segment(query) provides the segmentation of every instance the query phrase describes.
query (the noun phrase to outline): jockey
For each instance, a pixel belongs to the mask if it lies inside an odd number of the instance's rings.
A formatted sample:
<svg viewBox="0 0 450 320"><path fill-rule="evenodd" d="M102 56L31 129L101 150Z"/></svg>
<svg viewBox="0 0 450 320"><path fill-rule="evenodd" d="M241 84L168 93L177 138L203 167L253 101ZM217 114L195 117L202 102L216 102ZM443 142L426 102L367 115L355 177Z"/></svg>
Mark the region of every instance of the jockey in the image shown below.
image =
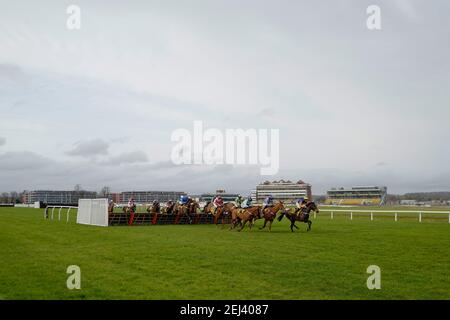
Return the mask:
<svg viewBox="0 0 450 320"><path fill-rule="evenodd" d="M135 201L133 197L131 197L128 202L128 208L129 208L134 212L136 208L136 206Z"/></svg>
<svg viewBox="0 0 450 320"><path fill-rule="evenodd" d="M223 199L219 196L217 196L217 198L216 196L212 202L213 204L216 208L219 207L223 206Z"/></svg>
<svg viewBox="0 0 450 320"><path fill-rule="evenodd" d="M188 204L186 203L189 201L189 197L187 195L184 195L180 196L179 204L182 205Z"/></svg>
<svg viewBox="0 0 450 320"><path fill-rule="evenodd" d="M214 207L214 215L216 212L218 207L222 207L223 205L223 200L220 196L219 194L218 196L217 196L213 199L212 203Z"/></svg>
<svg viewBox="0 0 450 320"><path fill-rule="evenodd" d="M235 198L236 207L238 208L242 207L242 203L244 199L243 199L241 195L238 195L236 199Z"/></svg>
<svg viewBox="0 0 450 320"><path fill-rule="evenodd" d="M252 205L252 200L251 196L249 196L242 202L241 207L241 208L246 209L251 207Z"/></svg>
<svg viewBox="0 0 450 320"><path fill-rule="evenodd" d="M174 206L175 205L173 201L174 200L169 199L171 200L168 200L165 206L166 208L166 212L167 214L171 214L173 212Z"/></svg>
<svg viewBox="0 0 450 320"><path fill-rule="evenodd" d="M307 202L308 204L308 199L306 198L299 198L296 202L296 207L297 207L295 212L296 214L301 213L306 207Z"/></svg>
<svg viewBox="0 0 450 320"><path fill-rule="evenodd" d="M264 199L262 208L260 210L260 217L262 217L264 213L264 210L268 207L272 206L273 204L273 197L270 195L268 196Z"/></svg>
<svg viewBox="0 0 450 320"><path fill-rule="evenodd" d="M273 205L273 198L270 194L268 197L267 196L263 202L263 210L267 207L269 207Z"/></svg>

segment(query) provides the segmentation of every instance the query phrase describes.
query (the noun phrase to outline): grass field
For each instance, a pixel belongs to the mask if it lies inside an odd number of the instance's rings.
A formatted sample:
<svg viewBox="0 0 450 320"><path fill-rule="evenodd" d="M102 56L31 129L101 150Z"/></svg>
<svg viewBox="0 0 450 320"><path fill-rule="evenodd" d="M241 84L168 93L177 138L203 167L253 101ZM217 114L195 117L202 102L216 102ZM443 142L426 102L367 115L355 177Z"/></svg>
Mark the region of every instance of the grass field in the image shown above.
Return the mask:
<svg viewBox="0 0 450 320"><path fill-rule="evenodd" d="M0 208L0 299L450 299L450 225L447 220L418 222L414 219L395 222L389 218L376 218L373 222L365 217L357 217L351 221L345 215L331 220L325 213L314 220L311 232L305 233L305 225L301 223L299 232L291 233L286 220L274 222L272 233L257 230L237 232L210 225L190 225L99 227L74 224L74 214L69 223L43 219L43 210L24 208ZM81 269L81 290L69 290L66 286L66 267L77 264ZM368 290L366 286L367 277L366 268L373 263L381 268L381 290Z"/></svg>

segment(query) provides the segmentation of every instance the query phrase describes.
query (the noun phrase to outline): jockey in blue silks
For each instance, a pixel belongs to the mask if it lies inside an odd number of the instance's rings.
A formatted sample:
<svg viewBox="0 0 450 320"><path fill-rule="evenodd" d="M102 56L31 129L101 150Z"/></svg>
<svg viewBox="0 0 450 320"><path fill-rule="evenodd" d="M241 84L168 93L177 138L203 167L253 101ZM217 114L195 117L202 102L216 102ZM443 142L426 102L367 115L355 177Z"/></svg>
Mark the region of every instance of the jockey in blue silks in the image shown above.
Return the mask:
<svg viewBox="0 0 450 320"><path fill-rule="evenodd" d="M186 195L182 195L181 197L180 195L179 204L183 205L187 204L188 200L189 202L189 197Z"/></svg>
<svg viewBox="0 0 450 320"><path fill-rule="evenodd" d="M262 207L259 212L260 218L264 216L264 210L268 207L272 206L273 204L273 197L270 195L264 199Z"/></svg>

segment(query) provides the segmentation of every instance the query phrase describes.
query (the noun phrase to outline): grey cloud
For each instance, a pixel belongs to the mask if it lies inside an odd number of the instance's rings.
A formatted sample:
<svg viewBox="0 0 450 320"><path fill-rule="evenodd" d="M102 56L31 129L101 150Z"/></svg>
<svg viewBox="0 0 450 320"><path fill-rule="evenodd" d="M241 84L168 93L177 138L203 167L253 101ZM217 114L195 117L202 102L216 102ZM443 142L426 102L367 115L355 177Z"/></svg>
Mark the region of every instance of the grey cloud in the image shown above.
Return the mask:
<svg viewBox="0 0 450 320"><path fill-rule="evenodd" d="M35 153L27 151L19 151L17 152L7 152L0 155L0 172L5 171L20 171L38 169L51 165L53 161Z"/></svg>
<svg viewBox="0 0 450 320"><path fill-rule="evenodd" d="M89 157L99 155L104 155L108 154L108 150L109 146L108 143L100 139L93 139L95 140L81 141L75 144L72 150L66 152L67 155L74 156Z"/></svg>
<svg viewBox="0 0 450 320"><path fill-rule="evenodd" d="M0 137L0 146L7 144L6 143L6 139L2 137Z"/></svg>
<svg viewBox="0 0 450 320"><path fill-rule="evenodd" d="M132 151L134 152L123 153L116 156L111 157L108 161L105 162L105 164L112 165L118 165L127 164L140 163L148 161L148 156L142 151Z"/></svg>

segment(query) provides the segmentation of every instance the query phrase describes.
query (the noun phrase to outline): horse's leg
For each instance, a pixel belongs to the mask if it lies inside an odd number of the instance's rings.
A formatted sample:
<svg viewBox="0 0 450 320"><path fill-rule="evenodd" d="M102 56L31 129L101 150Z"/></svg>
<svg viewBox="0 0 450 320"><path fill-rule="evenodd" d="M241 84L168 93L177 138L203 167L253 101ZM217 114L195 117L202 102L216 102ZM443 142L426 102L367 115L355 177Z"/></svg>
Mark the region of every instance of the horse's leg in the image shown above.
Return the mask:
<svg viewBox="0 0 450 320"><path fill-rule="evenodd" d="M307 231L310 231L311 229L311 227L312 221L308 220L308 227Z"/></svg>
<svg viewBox="0 0 450 320"><path fill-rule="evenodd" d="M261 230L265 228L266 226L267 221L265 218L263 226L259 228Z"/></svg>
<svg viewBox="0 0 450 320"><path fill-rule="evenodd" d="M245 226L247 222L247 220L244 220L242 225L240 229L238 230L239 232L242 231Z"/></svg>
<svg viewBox="0 0 450 320"><path fill-rule="evenodd" d="M294 232L293 228L294 224L293 220L292 222L291 220L291 225L290 226L291 232Z"/></svg>
<svg viewBox="0 0 450 320"><path fill-rule="evenodd" d="M271 232L271 228L273 220L270 220L269 223L269 232Z"/></svg>

